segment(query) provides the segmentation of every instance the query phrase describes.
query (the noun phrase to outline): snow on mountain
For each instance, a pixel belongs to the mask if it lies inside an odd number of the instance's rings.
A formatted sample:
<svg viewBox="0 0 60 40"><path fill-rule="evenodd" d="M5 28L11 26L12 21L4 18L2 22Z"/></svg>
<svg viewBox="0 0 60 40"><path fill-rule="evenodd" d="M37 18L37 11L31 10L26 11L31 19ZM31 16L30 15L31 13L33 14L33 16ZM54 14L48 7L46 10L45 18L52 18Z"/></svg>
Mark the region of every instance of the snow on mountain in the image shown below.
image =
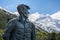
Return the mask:
<svg viewBox="0 0 60 40"><path fill-rule="evenodd" d="M60 20L60 11L57 12L51 15L52 18L55 19Z"/></svg>
<svg viewBox="0 0 60 40"><path fill-rule="evenodd" d="M36 28L40 28L48 32L60 32L60 28L59 27L60 27L60 20L57 19L54 19L51 17L51 15L47 14L45 15L38 13L39 15L36 14L36 13L30 15L30 21L33 21L34 20L34 22L33 22L36 25ZM34 18L36 18L35 21ZM31 16L32 15L32 16ZM36 16L36 17L35 16ZM36 17L37 17L37 18ZM32 19L32 20L31 20Z"/></svg>
<svg viewBox="0 0 60 40"><path fill-rule="evenodd" d="M15 15L19 16L19 13L18 12L14 12Z"/></svg>
<svg viewBox="0 0 60 40"><path fill-rule="evenodd" d="M7 10L7 9L0 7L1 10L3 10L12 14L13 12Z"/></svg>
<svg viewBox="0 0 60 40"><path fill-rule="evenodd" d="M40 17L40 14L37 12L33 14L30 14L28 19L33 22Z"/></svg>
<svg viewBox="0 0 60 40"><path fill-rule="evenodd" d="M48 32L57 32L58 31L59 33L60 29L56 26L58 26L56 22L54 21L56 20L54 20L48 16L46 17L42 17L36 20L35 23L37 25L39 25L37 26L47 31ZM43 20L43 18L44 18L44 19Z"/></svg>
<svg viewBox="0 0 60 40"><path fill-rule="evenodd" d="M12 12L4 8L0 7L0 11L1 10L4 12L6 12L6 14L12 14L18 16L19 16L18 12Z"/></svg>

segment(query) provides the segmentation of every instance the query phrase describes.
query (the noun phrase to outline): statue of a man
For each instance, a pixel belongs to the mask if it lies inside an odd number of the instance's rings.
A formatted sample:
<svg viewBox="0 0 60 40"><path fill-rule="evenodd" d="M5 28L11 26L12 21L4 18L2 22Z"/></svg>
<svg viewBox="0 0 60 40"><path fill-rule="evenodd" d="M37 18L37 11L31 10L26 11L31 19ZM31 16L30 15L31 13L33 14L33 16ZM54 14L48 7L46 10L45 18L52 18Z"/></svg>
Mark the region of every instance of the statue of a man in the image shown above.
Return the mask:
<svg viewBox="0 0 60 40"><path fill-rule="evenodd" d="M22 4L21 4L17 6L18 13L21 15L17 18L12 19L8 22L7 27L4 33L3 34L3 39L6 40L36 40L35 27L33 23L29 22L28 17L29 12L27 11L30 9L29 6Z"/></svg>

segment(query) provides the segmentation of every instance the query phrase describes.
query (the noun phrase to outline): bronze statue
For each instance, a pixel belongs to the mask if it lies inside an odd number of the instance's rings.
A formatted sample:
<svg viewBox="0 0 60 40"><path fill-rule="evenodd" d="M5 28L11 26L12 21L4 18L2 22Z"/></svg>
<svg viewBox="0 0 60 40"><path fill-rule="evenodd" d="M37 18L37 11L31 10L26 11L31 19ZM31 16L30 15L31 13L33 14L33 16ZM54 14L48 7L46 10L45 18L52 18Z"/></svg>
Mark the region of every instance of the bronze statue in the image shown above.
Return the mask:
<svg viewBox="0 0 60 40"><path fill-rule="evenodd" d="M29 14L28 10L30 9L29 6L22 4L21 4L17 6L18 13L21 15L17 18L12 19L8 22L7 27L5 31L2 36L3 36L3 39L6 40L36 40L35 27L33 23L28 20L28 14Z"/></svg>

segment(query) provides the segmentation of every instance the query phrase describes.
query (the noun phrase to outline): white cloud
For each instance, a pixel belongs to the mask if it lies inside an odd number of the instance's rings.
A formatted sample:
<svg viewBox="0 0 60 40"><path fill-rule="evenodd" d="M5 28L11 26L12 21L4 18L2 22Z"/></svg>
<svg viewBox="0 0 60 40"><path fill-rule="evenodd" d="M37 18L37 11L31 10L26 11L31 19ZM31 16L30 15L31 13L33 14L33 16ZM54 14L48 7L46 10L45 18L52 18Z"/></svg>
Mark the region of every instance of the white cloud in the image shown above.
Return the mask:
<svg viewBox="0 0 60 40"><path fill-rule="evenodd" d="M55 19L60 20L60 11L57 12L51 15L52 18Z"/></svg>
<svg viewBox="0 0 60 40"><path fill-rule="evenodd" d="M33 22L40 17L40 15L37 11L36 13L31 14L28 19Z"/></svg>

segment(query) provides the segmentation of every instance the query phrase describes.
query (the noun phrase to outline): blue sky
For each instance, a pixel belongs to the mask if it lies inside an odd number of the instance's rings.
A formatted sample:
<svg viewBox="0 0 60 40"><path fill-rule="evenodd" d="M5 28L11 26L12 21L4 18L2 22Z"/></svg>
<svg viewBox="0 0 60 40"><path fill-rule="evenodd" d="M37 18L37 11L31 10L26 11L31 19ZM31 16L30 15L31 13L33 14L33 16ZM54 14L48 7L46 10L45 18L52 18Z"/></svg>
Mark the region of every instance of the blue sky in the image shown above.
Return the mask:
<svg viewBox="0 0 60 40"><path fill-rule="evenodd" d="M30 6L31 9L30 10L31 13L38 12L42 14L52 14L58 11L60 11L60 0L0 0L0 6L8 10L14 12L18 10L16 9L17 5L21 4L25 4L29 6Z"/></svg>

